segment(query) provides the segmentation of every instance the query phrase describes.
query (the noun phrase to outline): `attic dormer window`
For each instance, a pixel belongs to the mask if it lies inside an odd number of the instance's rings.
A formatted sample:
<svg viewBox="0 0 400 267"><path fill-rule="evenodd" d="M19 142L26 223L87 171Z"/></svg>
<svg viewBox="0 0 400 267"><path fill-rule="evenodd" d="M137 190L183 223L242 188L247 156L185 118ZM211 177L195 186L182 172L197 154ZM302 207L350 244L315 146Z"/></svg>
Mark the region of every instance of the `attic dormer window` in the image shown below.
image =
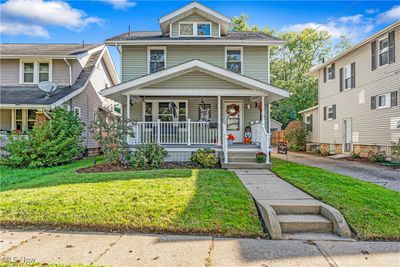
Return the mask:
<svg viewBox="0 0 400 267"><path fill-rule="evenodd" d="M197 36L210 37L211 35L211 23L209 22L180 22L179 25L179 35L182 37L190 37Z"/></svg>

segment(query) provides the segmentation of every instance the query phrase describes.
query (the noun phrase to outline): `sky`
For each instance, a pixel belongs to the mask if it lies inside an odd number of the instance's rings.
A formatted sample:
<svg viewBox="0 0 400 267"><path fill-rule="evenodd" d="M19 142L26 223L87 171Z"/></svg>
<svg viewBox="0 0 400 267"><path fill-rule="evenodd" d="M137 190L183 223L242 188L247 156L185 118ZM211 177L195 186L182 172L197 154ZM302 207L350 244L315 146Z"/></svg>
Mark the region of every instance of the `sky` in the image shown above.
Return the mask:
<svg viewBox="0 0 400 267"><path fill-rule="evenodd" d="M144 1L122 0L96 0L78 1L56 0L0 0L0 43L81 43L84 39L84 43L102 43L105 39L128 31L129 25L132 31L159 30L158 19L164 15L181 7L192 1ZM299 31L308 27L317 28L321 30L327 30L335 41L342 35L346 35L352 43L356 43L400 19L400 1L370 1L366 0L348 1L234 1L198 1L201 3L227 16L232 17L246 14L249 18L249 25L267 26L279 32L292 31ZM118 57L116 50L111 50L114 59ZM119 60L114 60L117 66Z"/></svg>

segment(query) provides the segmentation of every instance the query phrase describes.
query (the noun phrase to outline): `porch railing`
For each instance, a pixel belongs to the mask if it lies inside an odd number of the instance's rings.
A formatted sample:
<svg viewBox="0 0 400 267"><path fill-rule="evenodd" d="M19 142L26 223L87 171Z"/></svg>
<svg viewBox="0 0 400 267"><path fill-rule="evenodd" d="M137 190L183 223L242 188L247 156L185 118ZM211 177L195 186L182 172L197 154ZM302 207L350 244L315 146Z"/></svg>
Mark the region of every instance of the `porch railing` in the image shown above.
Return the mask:
<svg viewBox="0 0 400 267"><path fill-rule="evenodd" d="M152 122L137 122L134 126L135 138L128 138L128 144L146 144L150 143L165 144L185 144L189 145L196 144L218 144L218 126L216 122L192 122L190 119L186 121L179 121L163 122L159 120Z"/></svg>
<svg viewBox="0 0 400 267"><path fill-rule="evenodd" d="M223 123L222 126L222 145L224 157L224 163L228 163L229 162L228 155L229 155L228 150L227 133L227 128L225 123Z"/></svg>

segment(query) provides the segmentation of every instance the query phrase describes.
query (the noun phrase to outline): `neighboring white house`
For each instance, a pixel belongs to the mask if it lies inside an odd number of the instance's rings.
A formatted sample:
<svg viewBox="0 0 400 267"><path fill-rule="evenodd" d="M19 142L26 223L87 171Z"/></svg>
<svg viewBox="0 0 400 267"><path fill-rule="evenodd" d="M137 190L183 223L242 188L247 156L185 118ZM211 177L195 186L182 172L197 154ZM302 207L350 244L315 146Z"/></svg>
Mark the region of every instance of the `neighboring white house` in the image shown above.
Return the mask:
<svg viewBox="0 0 400 267"><path fill-rule="evenodd" d="M270 127L270 131L271 133L275 131L280 131L282 128L282 123L279 122L273 119L270 119L271 124Z"/></svg>
<svg viewBox="0 0 400 267"><path fill-rule="evenodd" d="M172 160L188 160L192 151L202 147L210 147L223 152L225 162L229 161L229 152L237 150L254 152L261 151L268 152L270 133L270 103L289 96L288 91L269 85L269 52L271 47L282 45L285 41L261 32L229 32L232 19L195 1L177 10L174 10L159 19L160 31L149 31L127 32L106 40L106 45L116 46L121 54L122 83L102 91L103 95L123 104L124 117L133 119L139 122L135 125L136 137L128 141L132 146L145 143L158 143L166 147ZM242 145L246 127L251 125L253 132L253 145ZM235 136L234 145L228 146L226 138L228 134Z"/></svg>
<svg viewBox="0 0 400 267"><path fill-rule="evenodd" d="M391 25L342 53L310 71L311 75L319 78L319 98L318 119L313 118L314 122L318 120L319 143L322 151L329 151L333 153L349 153L354 152L366 156L370 152L384 151L390 153L392 142L398 142L400 138L400 107L399 103L400 77L400 20Z"/></svg>
<svg viewBox="0 0 400 267"><path fill-rule="evenodd" d="M307 133L306 148L308 152L318 145L319 141L319 107L317 104L316 106L303 110L299 112L303 116L303 120L306 126Z"/></svg>
<svg viewBox="0 0 400 267"><path fill-rule="evenodd" d="M0 44L0 129L3 134L14 130L24 132L33 128L38 115L42 115L57 106L63 106L76 113L85 124L84 136L84 146L89 150L98 148L98 144L89 134L88 127L98 112L114 113L114 107L117 103L100 95L100 90L120 83L119 79L108 51L105 45L59 44ZM53 82L58 86L49 96L38 88L38 82Z"/></svg>

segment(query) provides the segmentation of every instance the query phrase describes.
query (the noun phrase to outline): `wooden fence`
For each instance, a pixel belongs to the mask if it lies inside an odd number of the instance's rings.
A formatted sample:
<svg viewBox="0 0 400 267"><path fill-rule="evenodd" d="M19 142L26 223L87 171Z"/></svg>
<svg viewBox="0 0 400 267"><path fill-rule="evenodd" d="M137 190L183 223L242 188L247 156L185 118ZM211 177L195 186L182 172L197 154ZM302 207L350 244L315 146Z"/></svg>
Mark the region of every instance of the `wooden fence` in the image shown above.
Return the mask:
<svg viewBox="0 0 400 267"><path fill-rule="evenodd" d="M280 131L276 131L272 132L272 134L271 141L272 145L276 145L280 142L287 142L286 136L287 132L286 130L282 130Z"/></svg>

